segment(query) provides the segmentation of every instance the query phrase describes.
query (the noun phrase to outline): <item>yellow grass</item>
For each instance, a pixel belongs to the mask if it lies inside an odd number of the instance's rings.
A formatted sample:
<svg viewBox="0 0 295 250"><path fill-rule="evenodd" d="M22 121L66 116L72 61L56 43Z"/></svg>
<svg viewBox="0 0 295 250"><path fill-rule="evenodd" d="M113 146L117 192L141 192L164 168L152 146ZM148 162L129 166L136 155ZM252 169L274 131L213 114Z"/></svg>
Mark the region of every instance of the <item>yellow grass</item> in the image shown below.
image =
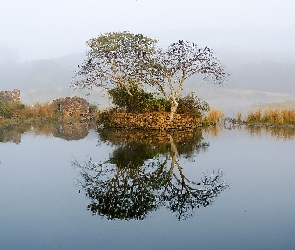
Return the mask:
<svg viewBox="0 0 295 250"><path fill-rule="evenodd" d="M56 110L54 104L48 103L43 104L37 103L31 106L25 106L24 109L20 110L16 110L14 114L15 117L22 119L38 118L53 119L57 117L57 115Z"/></svg>
<svg viewBox="0 0 295 250"><path fill-rule="evenodd" d="M273 109L269 108L264 111L263 113L261 109L258 109L255 111L250 112L247 116L245 120L246 124L261 123L273 125L284 125L295 124L295 109Z"/></svg>
<svg viewBox="0 0 295 250"><path fill-rule="evenodd" d="M216 125L220 120L220 119L224 117L224 113L221 111L217 109L211 109L203 118L203 125L208 126L212 125Z"/></svg>

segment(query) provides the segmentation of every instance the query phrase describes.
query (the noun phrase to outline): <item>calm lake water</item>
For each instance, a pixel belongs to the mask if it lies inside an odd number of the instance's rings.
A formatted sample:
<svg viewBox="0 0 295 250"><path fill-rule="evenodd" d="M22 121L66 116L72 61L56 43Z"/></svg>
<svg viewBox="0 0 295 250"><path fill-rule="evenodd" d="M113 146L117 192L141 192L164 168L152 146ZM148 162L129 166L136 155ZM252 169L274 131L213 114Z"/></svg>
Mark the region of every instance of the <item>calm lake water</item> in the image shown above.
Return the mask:
<svg viewBox="0 0 295 250"><path fill-rule="evenodd" d="M7 249L260 249L295 249L295 129L250 129L242 128L205 131L164 133L132 131L101 130L97 131L78 124L54 125L50 123L36 126L23 125L0 130L0 249Z"/></svg>

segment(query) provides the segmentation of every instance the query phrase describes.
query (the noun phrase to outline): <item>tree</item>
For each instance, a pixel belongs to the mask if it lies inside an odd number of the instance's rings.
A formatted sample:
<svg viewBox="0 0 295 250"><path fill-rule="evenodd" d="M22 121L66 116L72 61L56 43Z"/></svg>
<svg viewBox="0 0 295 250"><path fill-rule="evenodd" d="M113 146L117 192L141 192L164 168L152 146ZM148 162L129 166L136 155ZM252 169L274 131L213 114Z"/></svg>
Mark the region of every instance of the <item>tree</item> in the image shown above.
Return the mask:
<svg viewBox="0 0 295 250"><path fill-rule="evenodd" d="M204 79L212 78L216 84L222 84L228 75L218 59L214 55L214 53L207 46L201 50L196 44L181 40L176 43L171 44L167 49L156 48L157 40L152 39L139 34L134 34L127 32L120 32L116 33L106 33L88 41L87 44L90 48L86 59L76 74L78 80L73 83L74 87L88 88L90 89L94 86L104 87L111 85L120 88L125 88L130 96L133 94L129 91L129 86L142 87L145 83L157 89L171 105L171 111L170 120L172 120L178 106L178 99L183 90L184 84L191 76L200 73L205 75Z"/></svg>
<svg viewBox="0 0 295 250"><path fill-rule="evenodd" d="M178 107L178 102L177 100L183 90L184 84L191 76L200 73L205 75L204 78L206 80L211 77L214 81L214 83L221 84L223 83L229 74L225 72L225 68L214 55L213 51L206 46L205 48L201 49L196 44L181 40L179 42L171 44L166 50L159 49L152 60L145 69L146 74L145 77L146 82L155 87L171 104L171 121Z"/></svg>
<svg viewBox="0 0 295 250"><path fill-rule="evenodd" d="M106 88L115 87L126 88L130 95L133 95L128 90L130 85L135 86L141 85L142 77L142 72L139 71L144 67L140 66L144 64L148 61L149 55L155 53L155 46L156 40L146 37L141 34L133 34L126 31L124 32L115 32L102 34L96 38L92 38L86 42L87 46L91 49L86 54L86 59L81 66L78 65L79 69L75 74L76 81L72 84L74 88L80 87L81 89L86 88L90 89L94 86Z"/></svg>

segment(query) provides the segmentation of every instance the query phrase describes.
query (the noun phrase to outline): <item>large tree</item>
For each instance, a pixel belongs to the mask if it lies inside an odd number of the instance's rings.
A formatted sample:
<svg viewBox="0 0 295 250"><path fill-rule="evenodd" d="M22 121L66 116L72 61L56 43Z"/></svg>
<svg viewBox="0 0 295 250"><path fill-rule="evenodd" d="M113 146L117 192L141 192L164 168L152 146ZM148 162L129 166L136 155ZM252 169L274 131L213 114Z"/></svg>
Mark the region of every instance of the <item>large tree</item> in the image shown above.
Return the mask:
<svg viewBox="0 0 295 250"><path fill-rule="evenodd" d="M178 99L184 87L184 83L192 76L199 73L204 75L205 80L210 77L218 84L223 83L227 76L224 66L220 62L215 56L211 49L207 47L203 48L199 48L196 44L181 40L176 43L171 44L167 49L156 48L157 40L152 39L139 34L134 34L127 32L121 32L117 33L107 33L86 41L91 50L87 54L87 58L76 73L76 80L73 87L90 88L94 86L105 87L112 86L125 88L131 96L132 92L128 91L130 85L137 87L147 84L158 90L171 105L171 113L170 120L172 120L178 106Z"/></svg>

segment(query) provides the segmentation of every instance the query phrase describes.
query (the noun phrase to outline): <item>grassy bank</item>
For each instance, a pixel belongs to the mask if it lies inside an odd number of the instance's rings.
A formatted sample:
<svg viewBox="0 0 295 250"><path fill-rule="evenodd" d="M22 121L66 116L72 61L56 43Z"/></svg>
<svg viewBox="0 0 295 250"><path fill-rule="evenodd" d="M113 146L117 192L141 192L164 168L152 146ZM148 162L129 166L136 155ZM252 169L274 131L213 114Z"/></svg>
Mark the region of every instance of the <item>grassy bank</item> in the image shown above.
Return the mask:
<svg viewBox="0 0 295 250"><path fill-rule="evenodd" d="M287 108L283 109L276 109L268 108L265 110L257 109L257 110L249 112L247 116L245 118L243 122L248 125L258 124L269 125L295 125L295 109L291 109ZM241 114L238 114L238 121L242 121L241 116Z"/></svg>
<svg viewBox="0 0 295 250"><path fill-rule="evenodd" d="M40 118L49 119L56 119L60 118L61 114L56 111L57 110L54 104L48 103L41 104L37 103L31 106L28 106L24 104L20 103L11 103L3 101L0 101L0 119L3 120L21 120L36 119Z"/></svg>
<svg viewBox="0 0 295 250"><path fill-rule="evenodd" d="M0 101L0 126L10 125L21 123L29 123L37 121L57 121L61 120L66 121L64 120L71 121L79 121L81 115L77 112L72 114L72 117L64 117L62 112L58 110L57 106L53 103L36 103L30 106L20 103L9 103L4 101ZM90 113L90 118L97 118L99 111L97 107L91 104L89 109Z"/></svg>

